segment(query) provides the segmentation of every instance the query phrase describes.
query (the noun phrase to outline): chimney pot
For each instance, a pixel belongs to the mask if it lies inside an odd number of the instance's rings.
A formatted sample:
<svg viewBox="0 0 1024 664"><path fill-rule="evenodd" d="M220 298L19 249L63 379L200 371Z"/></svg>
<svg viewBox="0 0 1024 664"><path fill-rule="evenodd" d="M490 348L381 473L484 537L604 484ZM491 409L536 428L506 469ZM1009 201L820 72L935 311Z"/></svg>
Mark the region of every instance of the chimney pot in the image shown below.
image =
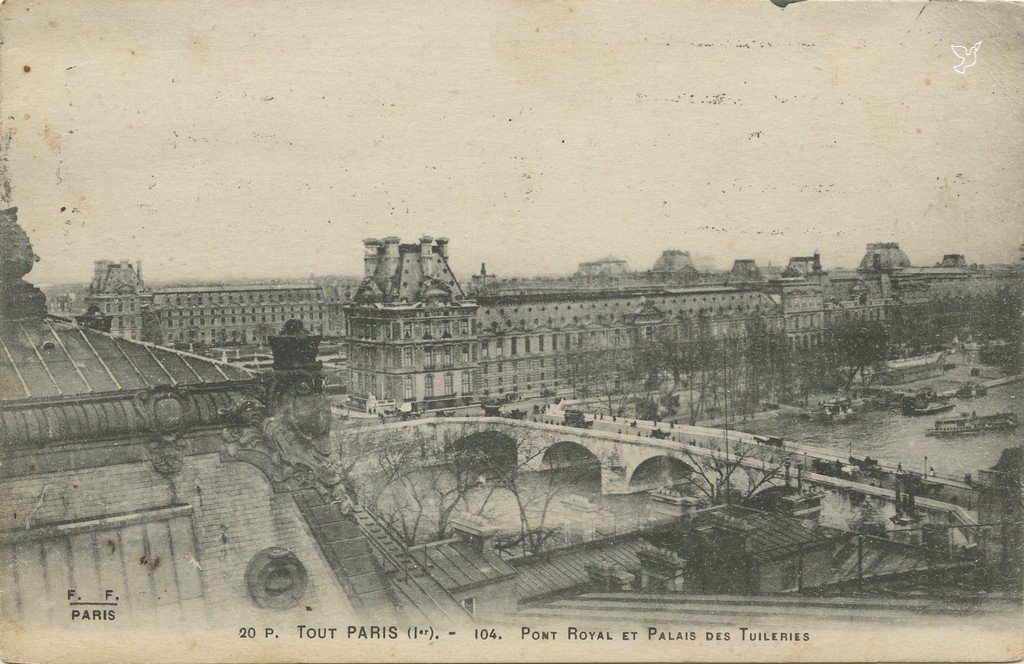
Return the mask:
<svg viewBox="0 0 1024 664"><path fill-rule="evenodd" d="M370 277L374 276L378 265L381 248L381 242L374 238L367 238L363 240L365 249L364 262L364 277Z"/></svg>
<svg viewBox="0 0 1024 664"><path fill-rule="evenodd" d="M298 319L292 319L286 322L279 335L268 337L273 357L275 370L284 370L301 369L319 371L320 365L316 358L322 336L314 335L307 331L302 321Z"/></svg>
<svg viewBox="0 0 1024 664"><path fill-rule="evenodd" d="M469 514L461 514L452 520L453 531L460 540L468 542L478 553L484 553L493 550L493 539L496 531L484 518Z"/></svg>

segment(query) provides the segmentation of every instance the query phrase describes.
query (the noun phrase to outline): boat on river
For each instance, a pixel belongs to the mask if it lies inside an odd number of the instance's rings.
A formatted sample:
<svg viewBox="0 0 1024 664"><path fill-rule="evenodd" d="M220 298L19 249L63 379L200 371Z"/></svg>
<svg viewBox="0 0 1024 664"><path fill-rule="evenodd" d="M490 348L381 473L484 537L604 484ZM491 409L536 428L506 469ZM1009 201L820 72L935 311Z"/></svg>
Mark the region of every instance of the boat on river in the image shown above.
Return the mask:
<svg viewBox="0 0 1024 664"><path fill-rule="evenodd" d="M927 431L926 435L936 437L953 437L977 435L993 431L1005 431L1014 430L1020 425L1017 417L1014 413L1005 412L979 416L975 412L969 413L962 413L956 417L940 419L935 422L934 429Z"/></svg>
<svg viewBox="0 0 1024 664"><path fill-rule="evenodd" d="M944 360L946 354L945 350L925 355L905 358L886 362L883 369L875 378L876 382L885 385L894 385L942 375Z"/></svg>
<svg viewBox="0 0 1024 664"><path fill-rule="evenodd" d="M937 414L955 409L955 405L944 398L939 396L932 390L923 390L915 395L904 399L901 407L901 411L904 415L913 416L921 416Z"/></svg>
<svg viewBox="0 0 1024 664"><path fill-rule="evenodd" d="M987 395L987 390L984 386L974 382L967 382L958 389L956 393L957 396L963 398L975 398Z"/></svg>
<svg viewBox="0 0 1024 664"><path fill-rule="evenodd" d="M910 404L903 407L903 415L916 416L921 416L937 414L950 411L954 409L955 405L948 402L937 401L927 402L928 403Z"/></svg>

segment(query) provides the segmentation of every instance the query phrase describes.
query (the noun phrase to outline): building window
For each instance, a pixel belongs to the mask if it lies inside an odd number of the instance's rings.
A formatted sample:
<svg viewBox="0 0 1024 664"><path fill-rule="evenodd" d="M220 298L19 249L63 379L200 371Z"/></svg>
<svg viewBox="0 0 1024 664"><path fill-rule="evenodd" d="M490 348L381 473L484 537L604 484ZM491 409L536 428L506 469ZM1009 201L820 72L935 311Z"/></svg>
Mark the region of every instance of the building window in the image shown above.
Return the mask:
<svg viewBox="0 0 1024 664"><path fill-rule="evenodd" d="M462 395L468 395L472 393L472 387L471 374L467 372L463 372L461 380L462 384Z"/></svg>
<svg viewBox="0 0 1024 664"><path fill-rule="evenodd" d="M467 343L462 346L462 362L467 364L470 360L470 347Z"/></svg>
<svg viewBox="0 0 1024 664"><path fill-rule="evenodd" d="M444 395L450 395L454 394L454 378L453 373L449 372L444 375Z"/></svg>
<svg viewBox="0 0 1024 664"><path fill-rule="evenodd" d="M403 395L405 400L412 400L415 398L414 389L413 379L409 376L405 376L403 379Z"/></svg>
<svg viewBox="0 0 1024 664"><path fill-rule="evenodd" d="M412 339L412 324L408 322L403 324L403 339Z"/></svg>
<svg viewBox="0 0 1024 664"><path fill-rule="evenodd" d="M434 376L431 374L427 374L424 378L425 398L432 398L434 395Z"/></svg>
<svg viewBox="0 0 1024 664"><path fill-rule="evenodd" d="M526 353L530 353L531 351L531 338L529 337L525 337L524 342L524 352Z"/></svg>
<svg viewBox="0 0 1024 664"><path fill-rule="evenodd" d="M468 319L463 319L460 324L460 331L462 335L469 335L469 323Z"/></svg>
<svg viewBox="0 0 1024 664"><path fill-rule="evenodd" d="M413 363L413 352L412 348L403 348L402 363L402 367L411 367Z"/></svg>
<svg viewBox="0 0 1024 664"><path fill-rule="evenodd" d="M511 340L511 355L516 356L518 353L518 338L513 337Z"/></svg>

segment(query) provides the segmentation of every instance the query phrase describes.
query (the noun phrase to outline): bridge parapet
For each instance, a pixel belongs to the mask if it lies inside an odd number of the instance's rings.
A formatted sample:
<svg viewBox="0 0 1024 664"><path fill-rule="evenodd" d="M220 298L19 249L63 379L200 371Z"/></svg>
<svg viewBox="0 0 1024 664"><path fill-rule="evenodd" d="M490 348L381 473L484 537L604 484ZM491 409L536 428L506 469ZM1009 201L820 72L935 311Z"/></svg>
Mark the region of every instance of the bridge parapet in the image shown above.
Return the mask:
<svg viewBox="0 0 1024 664"><path fill-rule="evenodd" d="M384 435L394 444L429 441L436 446L471 434L489 431L504 434L520 442L518 461L523 468L543 470L543 452L557 443L568 441L584 447L600 461L602 492L609 494L633 493L645 487L630 486L630 480L639 465L654 457L669 457L690 465L704 461L711 464L736 461L741 468L763 472L778 468L784 458L803 458L802 454L757 443L751 434L729 431L730 454L724 452L724 437L722 430L709 430L702 427L675 427L671 432L684 439L700 432L703 438L693 440L698 444L672 439L661 439L598 429L583 429L556 424L496 417L429 418L356 427L344 432L343 436ZM837 492L868 496L888 502L895 502L895 491L859 482L805 471L802 481ZM918 496L917 504L919 508L953 524L970 525L978 523L972 514L961 506ZM765 481L765 486L773 486L783 481L780 474ZM708 431L717 432L720 436L709 436Z"/></svg>

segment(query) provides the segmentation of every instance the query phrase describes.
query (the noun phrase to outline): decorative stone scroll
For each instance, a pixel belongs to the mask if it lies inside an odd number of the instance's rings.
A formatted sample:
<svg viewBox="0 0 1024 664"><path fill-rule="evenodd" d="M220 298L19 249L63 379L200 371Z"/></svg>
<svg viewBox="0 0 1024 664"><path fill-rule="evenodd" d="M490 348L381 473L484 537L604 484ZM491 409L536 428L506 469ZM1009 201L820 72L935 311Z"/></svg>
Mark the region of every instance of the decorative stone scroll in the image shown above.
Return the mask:
<svg viewBox="0 0 1024 664"><path fill-rule="evenodd" d="M187 451L187 443L176 435L159 436L148 445L151 461L156 471L161 475L167 477L175 475L182 469Z"/></svg>
<svg viewBox="0 0 1024 664"><path fill-rule="evenodd" d="M352 505L344 485L345 475L340 460L330 441L331 409L323 391L322 365L316 360L320 337L307 332L299 320L286 323L281 335L269 338L274 357L274 371L259 378L249 399L219 413L232 423L222 432L225 443L221 455L224 460L244 461L261 469L277 492L314 488L347 510Z"/></svg>

